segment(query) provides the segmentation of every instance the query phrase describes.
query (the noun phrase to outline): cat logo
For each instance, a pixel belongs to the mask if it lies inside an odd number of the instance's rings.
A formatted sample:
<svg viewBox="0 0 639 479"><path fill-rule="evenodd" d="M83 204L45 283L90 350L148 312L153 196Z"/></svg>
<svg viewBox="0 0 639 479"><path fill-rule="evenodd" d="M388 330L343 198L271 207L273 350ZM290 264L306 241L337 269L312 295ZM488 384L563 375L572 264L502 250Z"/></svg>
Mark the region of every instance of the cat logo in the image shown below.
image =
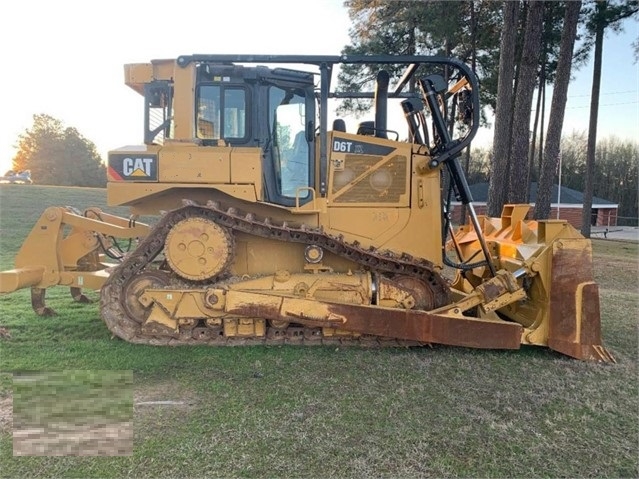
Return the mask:
<svg viewBox="0 0 639 479"><path fill-rule="evenodd" d="M157 156L146 154L129 154L113 153L109 155L108 172L110 180L121 181L157 181L158 177Z"/></svg>
<svg viewBox="0 0 639 479"><path fill-rule="evenodd" d="M153 158L127 158L129 157L123 159L122 166L122 171L124 176L147 177L151 176L151 167L153 162Z"/></svg>

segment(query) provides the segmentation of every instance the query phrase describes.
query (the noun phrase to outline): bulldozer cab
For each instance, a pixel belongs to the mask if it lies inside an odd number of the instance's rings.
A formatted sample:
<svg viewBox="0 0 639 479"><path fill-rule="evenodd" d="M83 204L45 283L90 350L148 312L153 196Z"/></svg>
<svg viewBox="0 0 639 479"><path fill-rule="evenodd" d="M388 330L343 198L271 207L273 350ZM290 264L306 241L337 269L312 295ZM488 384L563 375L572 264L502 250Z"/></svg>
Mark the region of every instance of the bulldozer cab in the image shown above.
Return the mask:
<svg viewBox="0 0 639 479"><path fill-rule="evenodd" d="M477 80L465 65L453 59L436 57L344 56L340 57L320 56L191 55L172 60L157 60L147 64L125 65L126 84L144 96L144 145L115 150L109 153L108 195L109 205L129 205L136 213L152 213L175 206L184 196L184 192L197 184L204 196L206 190L214 190L251 202L262 202L292 209L306 206L307 211L325 210L325 202L343 207L358 205L407 208L411 200L411 144L421 144L423 161L429 163L437 156L452 156L470 142L477 128ZM343 99L373 100L375 120L361 123L357 131L345 132L344 121L329 122L330 101ZM463 133L459 138L444 145L432 121L438 118L424 112L423 91L419 91L417 78L425 72L438 79L432 92L437 98L435 108L445 110L446 130ZM369 82L374 87L367 91L337 91L332 80L337 65L365 64L379 74ZM403 100L396 113L404 115L408 132L400 139L400 132L388 130L388 98ZM471 112L461 128L455 127L456 111L460 90L469 95L467 111ZM389 90L389 76L385 68L406 68L399 81ZM457 84L457 90L449 89L442 75L446 70L451 84ZM283 69L278 64L297 67Z"/></svg>
<svg viewBox="0 0 639 479"><path fill-rule="evenodd" d="M167 162L181 162L182 157L164 158L162 147L170 145L198 146L200 153L217 147L226 152L233 148L253 148L262 155L259 167L262 177L259 189L263 194L255 200L286 206L293 205L297 187L312 187L314 178L314 134L316 111L314 89L314 77L312 73L283 69L272 69L262 66L249 67L231 64L192 61L185 68L186 78L176 75L169 80L155 78L162 76L158 67L149 82L128 84L144 94L145 102L144 143L151 147L159 147L159 157L148 159L147 163L158 164L160 169ZM145 169L144 160L137 162L128 154L128 159L115 151L110 157L110 164L118 175L111 177L115 182L133 178L132 182L147 181L173 181L149 168ZM208 175L197 172L192 179L184 178L188 182L196 181L212 185L220 182L219 175ZM147 65L130 65L127 70L132 77L138 70L147 69ZM309 191L303 191L300 197L303 204L310 196ZM227 164L216 164L214 160L208 168L226 168ZM237 170L242 168L240 157L232 166ZM178 127L181 117L188 127ZM256 174L253 181L260 181ZM227 183L236 182L233 177ZM246 169L256 166L247 164ZM232 154L230 160L236 160Z"/></svg>

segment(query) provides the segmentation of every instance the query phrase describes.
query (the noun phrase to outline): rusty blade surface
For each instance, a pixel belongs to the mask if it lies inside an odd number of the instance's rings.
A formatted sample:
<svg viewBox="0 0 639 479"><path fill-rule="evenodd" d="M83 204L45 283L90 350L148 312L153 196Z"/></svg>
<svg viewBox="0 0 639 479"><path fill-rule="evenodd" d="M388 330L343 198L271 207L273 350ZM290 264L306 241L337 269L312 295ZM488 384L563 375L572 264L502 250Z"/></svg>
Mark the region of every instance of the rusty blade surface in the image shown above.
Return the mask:
<svg viewBox="0 0 639 479"><path fill-rule="evenodd" d="M227 291L225 310L229 314L295 322L315 326L333 327L357 333L398 339L465 347L491 349L519 349L521 342L521 337L523 329L521 325L504 321L490 321L473 318L447 316L432 314L422 311L374 307L363 305L323 302L297 298L285 298L262 293L235 291Z"/></svg>
<svg viewBox="0 0 639 479"><path fill-rule="evenodd" d="M550 302L550 312L548 346L552 349L575 358L592 361L615 362L613 355L603 347L601 339L599 292L593 276L592 251L590 241L582 239L562 239L553 244L553 253L551 269Z"/></svg>

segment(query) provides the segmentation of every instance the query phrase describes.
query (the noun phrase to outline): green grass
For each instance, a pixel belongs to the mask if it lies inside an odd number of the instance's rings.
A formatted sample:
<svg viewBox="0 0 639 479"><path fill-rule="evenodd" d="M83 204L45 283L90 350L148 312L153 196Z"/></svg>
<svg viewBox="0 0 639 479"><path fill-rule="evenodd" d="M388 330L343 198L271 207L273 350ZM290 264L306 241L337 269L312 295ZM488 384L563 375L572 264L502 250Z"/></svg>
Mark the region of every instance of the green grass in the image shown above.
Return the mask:
<svg viewBox="0 0 639 479"><path fill-rule="evenodd" d="M639 315L637 281L639 252L637 244L594 240L595 274L600 287L604 343L617 358L618 364L593 364L573 360L544 348L525 347L518 351L488 351L446 347L377 349L284 346L220 348L194 347L167 348L133 345L113 338L99 318L96 305L75 305L64 288L53 288L47 302L61 314L52 318L37 318L30 309L28 292L0 296L0 325L9 329L12 338L0 341L0 398L12 395L12 371L133 371L134 401L178 401L173 405L134 405L134 449L131 457L12 457L11 431L0 431L0 477L523 477L639 477L638 441L639 413L637 319ZM0 191L1 267L10 268L10 259L46 204L101 205L105 190L2 187ZM48 190L49 198L33 197L39 189ZM31 220L15 219L22 212ZM77 195L72 203L66 196Z"/></svg>

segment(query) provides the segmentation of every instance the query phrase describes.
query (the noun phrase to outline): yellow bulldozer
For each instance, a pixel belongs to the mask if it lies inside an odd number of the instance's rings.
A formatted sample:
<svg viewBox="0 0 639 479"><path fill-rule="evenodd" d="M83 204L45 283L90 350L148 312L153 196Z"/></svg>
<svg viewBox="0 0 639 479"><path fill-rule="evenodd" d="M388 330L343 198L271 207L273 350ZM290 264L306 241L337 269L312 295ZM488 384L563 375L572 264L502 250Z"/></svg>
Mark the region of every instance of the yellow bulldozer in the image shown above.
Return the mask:
<svg viewBox="0 0 639 479"><path fill-rule="evenodd" d="M500 219L477 215L459 157L478 131L480 110L478 80L470 68L456 59L427 56L356 55L328 56L250 55L193 55L125 66L125 83L144 98L144 145L118 148L108 154L107 205L130 207L130 218L114 216L96 208L53 207L46 209L16 255L15 268L0 273L0 293L31 287L32 307L39 316L55 314L44 302L47 287L68 286L75 301L88 301L82 289L100 290L100 316L114 335L130 342L158 345L314 344L411 345L442 344L474 348L517 349L524 345L540 345L581 360L615 361L602 345L598 287L592 278L592 245L564 220L526 221L528 205L506 205ZM349 99L371 103L375 120L361 122L355 131L347 131L344 119L329 120L330 102ZM368 89L341 92L330 83L335 69L347 65L364 65L374 72ZM467 207L469 223L456 228L450 223L452 196ZM393 104L406 125L405 137L388 127L388 110ZM140 215L157 219L142 224Z"/></svg>

